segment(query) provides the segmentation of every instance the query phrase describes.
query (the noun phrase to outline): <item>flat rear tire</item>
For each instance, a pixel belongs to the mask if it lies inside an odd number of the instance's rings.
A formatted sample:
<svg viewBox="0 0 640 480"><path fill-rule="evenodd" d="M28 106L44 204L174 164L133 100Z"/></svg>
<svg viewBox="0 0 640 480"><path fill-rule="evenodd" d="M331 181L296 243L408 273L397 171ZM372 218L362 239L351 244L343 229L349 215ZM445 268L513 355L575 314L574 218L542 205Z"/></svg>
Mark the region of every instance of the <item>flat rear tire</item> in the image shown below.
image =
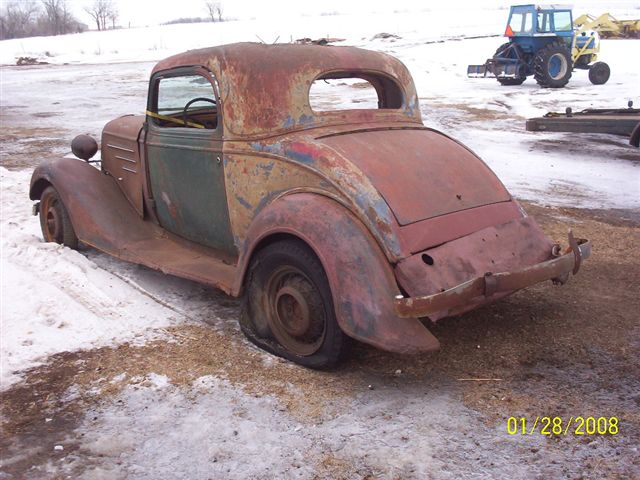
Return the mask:
<svg viewBox="0 0 640 480"><path fill-rule="evenodd" d="M347 356L351 340L341 331L336 318L330 286L320 260L304 242L296 239L285 239L268 245L258 252L252 261L246 279L246 289L241 312L241 327L246 336L257 345L266 350L309 368L328 369L335 367Z"/></svg>

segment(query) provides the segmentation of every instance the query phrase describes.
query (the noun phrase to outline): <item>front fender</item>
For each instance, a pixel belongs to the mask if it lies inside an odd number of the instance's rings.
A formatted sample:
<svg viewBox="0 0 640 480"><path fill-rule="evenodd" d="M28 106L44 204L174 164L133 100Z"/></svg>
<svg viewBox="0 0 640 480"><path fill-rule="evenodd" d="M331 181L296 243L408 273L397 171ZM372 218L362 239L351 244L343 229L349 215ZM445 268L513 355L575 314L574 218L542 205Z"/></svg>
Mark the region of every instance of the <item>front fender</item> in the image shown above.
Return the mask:
<svg viewBox="0 0 640 480"><path fill-rule="evenodd" d="M58 192L67 210L76 234L81 241L125 260L137 263L144 263L134 250L128 249L126 243L149 238L150 232L145 228L134 210L122 193L115 180L90 164L83 161L67 158L60 158L41 163L34 171L31 180L29 196L31 200L38 200L46 187L51 184Z"/></svg>
<svg viewBox="0 0 640 480"><path fill-rule="evenodd" d="M86 162L68 158L57 158L59 159L48 160L41 163L35 168L30 181L29 198L32 200L39 200L42 193L48 185L53 185L62 197L66 205L66 200L73 196L73 188L83 184L86 188L90 188L89 184L96 178L102 175L100 171Z"/></svg>
<svg viewBox="0 0 640 480"><path fill-rule="evenodd" d="M299 238L312 248L322 264L330 284L337 320L343 331L351 337L384 350L402 353L412 353L435 350L439 347L439 341L416 319L399 318L394 309L394 297L400 294L391 266L371 234L361 222L341 204L325 196L311 193L298 193L283 196L265 208L253 221L248 231L239 261L240 272L235 289L239 293L252 255L264 240L273 235L288 234Z"/></svg>

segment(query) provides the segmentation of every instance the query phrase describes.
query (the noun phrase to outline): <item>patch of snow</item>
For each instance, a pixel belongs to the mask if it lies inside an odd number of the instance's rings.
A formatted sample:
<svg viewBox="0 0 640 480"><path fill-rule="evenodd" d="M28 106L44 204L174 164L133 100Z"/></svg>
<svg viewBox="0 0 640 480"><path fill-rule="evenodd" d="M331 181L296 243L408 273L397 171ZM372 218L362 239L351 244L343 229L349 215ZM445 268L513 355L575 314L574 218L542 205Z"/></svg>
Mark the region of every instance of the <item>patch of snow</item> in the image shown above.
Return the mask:
<svg viewBox="0 0 640 480"><path fill-rule="evenodd" d="M124 381L127 375L123 371L123 373L117 375L112 378L109 383L114 384Z"/></svg>
<svg viewBox="0 0 640 480"><path fill-rule="evenodd" d="M153 372L147 374L146 379L144 385L154 389L162 389L168 387L171 383L169 379L166 375L157 374Z"/></svg>
<svg viewBox="0 0 640 480"><path fill-rule="evenodd" d="M533 472L542 477L551 478L565 475L571 465L580 463L577 452L546 448L547 440L541 435L531 436L507 435L504 424L486 426L479 414L462 405L454 387L404 384L365 391L343 404L339 412L324 420L299 423L274 397L249 395L225 380L208 376L198 379L191 387L181 388L170 386L162 390L128 387L117 399L87 413L84 422L67 440L81 440L80 451L70 455L61 469L84 465L83 478L90 480L106 474L110 478L149 479L153 478L196 479L294 478L299 479L350 478L457 479L508 478L527 479ZM597 447L606 450L609 446L603 444Z"/></svg>
<svg viewBox="0 0 640 480"><path fill-rule="evenodd" d="M59 245L44 243L40 234L38 220L31 215L31 202L28 198L30 171L14 172L0 167L1 197L2 212L1 221L0 292L1 296L0 349L1 384L3 389L18 380L20 371L36 365L47 356L55 353L115 344L130 340L144 341L164 335L156 329L187 321L171 310L159 304L115 276L99 267L84 255Z"/></svg>

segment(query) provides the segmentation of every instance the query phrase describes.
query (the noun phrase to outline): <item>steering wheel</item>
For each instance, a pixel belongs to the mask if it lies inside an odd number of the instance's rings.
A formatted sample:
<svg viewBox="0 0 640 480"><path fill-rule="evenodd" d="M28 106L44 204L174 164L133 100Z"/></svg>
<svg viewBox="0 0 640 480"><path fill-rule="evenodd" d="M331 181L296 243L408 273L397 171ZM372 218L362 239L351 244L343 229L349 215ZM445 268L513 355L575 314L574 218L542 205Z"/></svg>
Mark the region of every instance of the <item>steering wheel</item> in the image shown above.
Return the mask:
<svg viewBox="0 0 640 480"><path fill-rule="evenodd" d="M217 106L217 102L214 100L209 98L203 97L198 97L188 101L183 110L182 116L184 124L186 127L188 125L187 118L187 111L190 106L194 103L200 101L208 102L213 104L213 105Z"/></svg>

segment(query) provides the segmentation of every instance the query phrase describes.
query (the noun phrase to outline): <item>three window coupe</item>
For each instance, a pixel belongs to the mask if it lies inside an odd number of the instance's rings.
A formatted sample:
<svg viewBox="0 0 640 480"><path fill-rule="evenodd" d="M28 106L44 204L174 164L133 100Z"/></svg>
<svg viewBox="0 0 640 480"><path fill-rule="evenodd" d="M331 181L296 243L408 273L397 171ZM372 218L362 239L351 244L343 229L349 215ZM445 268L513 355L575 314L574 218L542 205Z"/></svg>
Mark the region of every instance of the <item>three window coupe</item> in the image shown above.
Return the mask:
<svg viewBox="0 0 640 480"><path fill-rule="evenodd" d="M80 242L124 260L206 284L243 298L240 322L243 332L260 347L310 368L330 368L341 362L352 338L393 352L410 353L436 350L440 343L425 326L442 318L466 312L545 279L564 283L590 253L590 243L571 235L564 249L545 236L486 164L460 142L423 125L415 86L407 68L392 56L353 47L242 43L190 51L160 61L151 73L146 114L120 117L106 124L102 133L100 169L89 162L99 145L83 134L72 141L72 150L81 160L62 158L40 164L33 173L30 190L46 241L62 243L74 249ZM363 104L350 95L341 103L334 101L332 92L356 92L367 87L371 99ZM316 86L329 95L324 101L311 93Z"/></svg>

